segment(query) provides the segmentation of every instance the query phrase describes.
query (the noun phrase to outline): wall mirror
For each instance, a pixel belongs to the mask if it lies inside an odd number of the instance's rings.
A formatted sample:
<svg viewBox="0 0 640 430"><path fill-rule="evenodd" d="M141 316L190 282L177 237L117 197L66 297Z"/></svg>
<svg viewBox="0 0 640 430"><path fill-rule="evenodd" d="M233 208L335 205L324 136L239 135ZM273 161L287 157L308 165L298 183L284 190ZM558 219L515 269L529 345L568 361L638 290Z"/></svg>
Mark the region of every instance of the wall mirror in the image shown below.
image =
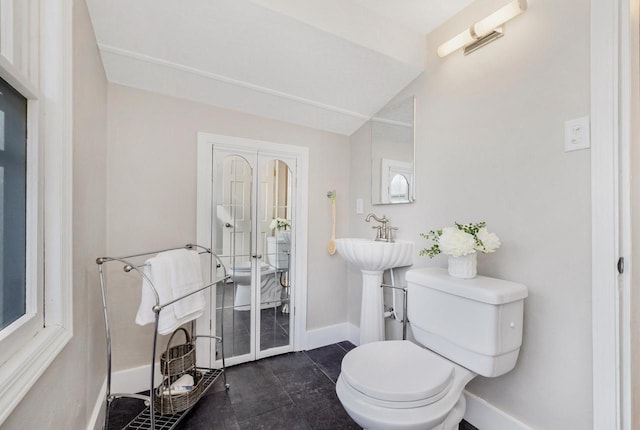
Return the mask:
<svg viewBox="0 0 640 430"><path fill-rule="evenodd" d="M391 102L371 118L372 185L372 205L389 204L412 203L415 199L414 178L415 174L414 153L414 133L415 99L414 96Z"/></svg>

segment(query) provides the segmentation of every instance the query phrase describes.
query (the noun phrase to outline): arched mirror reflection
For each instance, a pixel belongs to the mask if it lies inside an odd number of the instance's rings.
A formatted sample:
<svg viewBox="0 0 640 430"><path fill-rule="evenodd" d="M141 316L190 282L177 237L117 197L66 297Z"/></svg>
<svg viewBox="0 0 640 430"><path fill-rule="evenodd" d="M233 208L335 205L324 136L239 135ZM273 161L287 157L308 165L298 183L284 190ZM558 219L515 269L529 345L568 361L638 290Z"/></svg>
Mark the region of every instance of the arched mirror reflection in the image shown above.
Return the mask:
<svg viewBox="0 0 640 430"><path fill-rule="evenodd" d="M221 258L231 278L227 284L216 286L216 335L224 338L225 358L250 354L251 340L251 302L252 268L251 251L252 243L253 183L253 168L248 159L238 155L221 154L215 161L218 165L215 183L215 213L212 221L215 232L215 251ZM223 345L217 345L216 358L221 358Z"/></svg>
<svg viewBox="0 0 640 430"><path fill-rule="evenodd" d="M260 351L289 344L291 339L289 304L290 298L289 272L291 252L291 240L293 227L291 200L292 196L291 179L291 170L283 160L265 160L264 167L261 172L261 188L260 209L261 217L260 228L262 239L263 253L266 257L262 263L260 333Z"/></svg>
<svg viewBox="0 0 640 430"><path fill-rule="evenodd" d="M214 248L227 268L230 279L227 283L216 288L215 311L217 336L222 336L224 344L216 347L216 360L221 358L223 345L225 358L231 359L231 364L255 359L278 352L286 352L292 348L292 316L290 312L291 289L292 235L294 226L292 193L293 175L287 162L256 153L239 155L224 151L214 152L215 169L213 211Z"/></svg>
<svg viewBox="0 0 640 430"><path fill-rule="evenodd" d="M406 176L398 173L394 175L390 182L389 190L390 203L405 203L409 202L409 182Z"/></svg>

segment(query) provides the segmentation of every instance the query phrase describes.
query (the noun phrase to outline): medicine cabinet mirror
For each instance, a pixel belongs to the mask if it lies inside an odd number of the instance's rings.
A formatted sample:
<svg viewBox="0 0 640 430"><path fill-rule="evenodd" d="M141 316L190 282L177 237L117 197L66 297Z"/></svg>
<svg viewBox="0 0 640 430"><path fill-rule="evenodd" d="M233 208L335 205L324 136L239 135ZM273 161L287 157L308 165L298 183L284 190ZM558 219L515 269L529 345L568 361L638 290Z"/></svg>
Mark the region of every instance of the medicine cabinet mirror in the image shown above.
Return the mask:
<svg viewBox="0 0 640 430"><path fill-rule="evenodd" d="M408 98L391 102L372 117L371 122L372 185L372 205L389 204L412 203L415 199L414 178L415 174L414 151L415 97Z"/></svg>

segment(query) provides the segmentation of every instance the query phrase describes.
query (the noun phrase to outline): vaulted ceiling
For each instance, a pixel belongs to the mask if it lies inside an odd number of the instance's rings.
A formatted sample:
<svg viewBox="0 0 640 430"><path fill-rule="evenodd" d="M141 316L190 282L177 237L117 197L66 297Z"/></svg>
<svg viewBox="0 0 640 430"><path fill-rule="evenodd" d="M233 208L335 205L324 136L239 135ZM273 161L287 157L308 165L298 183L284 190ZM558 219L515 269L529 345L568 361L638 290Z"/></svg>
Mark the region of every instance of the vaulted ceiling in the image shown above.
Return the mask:
<svg viewBox="0 0 640 430"><path fill-rule="evenodd" d="M108 80L115 83L346 135L350 135L424 70L425 35L467 5L470 0L118 0L87 0Z"/></svg>

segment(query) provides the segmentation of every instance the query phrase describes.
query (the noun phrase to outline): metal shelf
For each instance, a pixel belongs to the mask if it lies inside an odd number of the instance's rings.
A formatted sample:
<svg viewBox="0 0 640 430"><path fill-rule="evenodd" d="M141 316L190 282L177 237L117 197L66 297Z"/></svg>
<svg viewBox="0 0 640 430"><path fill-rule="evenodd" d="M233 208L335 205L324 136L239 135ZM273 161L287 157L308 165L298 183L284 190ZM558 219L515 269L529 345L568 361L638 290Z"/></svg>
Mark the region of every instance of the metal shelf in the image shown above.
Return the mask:
<svg viewBox="0 0 640 430"><path fill-rule="evenodd" d="M193 406L185 410L172 415L162 415L155 411L155 430L173 430L177 425L193 407ZM143 411L130 422L125 428L125 430L148 430L152 428L150 412L150 408L146 407ZM209 369L197 368L197 370L205 372L201 381L204 385L202 393L203 395L218 378L223 373L223 369Z"/></svg>

